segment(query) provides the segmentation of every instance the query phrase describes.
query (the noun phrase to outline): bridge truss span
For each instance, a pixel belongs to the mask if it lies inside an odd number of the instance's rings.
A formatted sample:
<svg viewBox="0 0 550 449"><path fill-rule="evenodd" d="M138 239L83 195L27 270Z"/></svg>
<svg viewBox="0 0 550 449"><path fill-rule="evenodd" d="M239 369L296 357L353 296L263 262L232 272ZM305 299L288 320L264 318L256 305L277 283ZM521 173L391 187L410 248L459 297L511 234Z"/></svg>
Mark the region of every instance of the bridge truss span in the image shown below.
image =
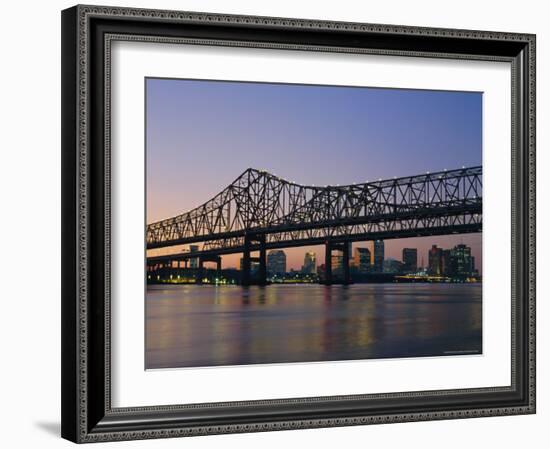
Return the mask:
<svg viewBox="0 0 550 449"><path fill-rule="evenodd" d="M436 235L482 231L482 168L479 166L348 185L324 186L303 185L288 181L262 170L248 169L232 183L213 198L197 208L177 216L149 224L146 231L147 249L152 249L202 242L202 251L225 253L242 251L249 236L262 236L268 248L298 246L320 243L327 240L340 241L365 240L423 235Z"/></svg>

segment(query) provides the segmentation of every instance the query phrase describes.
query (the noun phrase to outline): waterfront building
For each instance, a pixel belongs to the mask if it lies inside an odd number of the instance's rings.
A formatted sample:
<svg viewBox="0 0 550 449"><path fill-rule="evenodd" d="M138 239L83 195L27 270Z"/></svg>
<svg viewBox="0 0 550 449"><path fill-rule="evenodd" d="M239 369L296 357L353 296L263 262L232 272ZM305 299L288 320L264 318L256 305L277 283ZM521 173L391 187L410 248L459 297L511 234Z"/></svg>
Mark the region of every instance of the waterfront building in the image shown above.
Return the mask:
<svg viewBox="0 0 550 449"><path fill-rule="evenodd" d="M307 274L315 274L316 272L316 254L313 252L306 252L304 258L304 263L302 267L302 273Z"/></svg>
<svg viewBox="0 0 550 449"><path fill-rule="evenodd" d="M280 250L271 250L267 255L267 271L268 275L280 275L286 273L286 255L284 251Z"/></svg>
<svg viewBox="0 0 550 449"><path fill-rule="evenodd" d="M429 258L428 265L428 270L430 274L439 276L443 274L442 271L442 257L443 252L442 248L437 247L437 245L432 245L432 247L429 251L428 258Z"/></svg>
<svg viewBox="0 0 550 449"><path fill-rule="evenodd" d="M375 240L373 243L373 271L379 273L383 273L384 263L384 240Z"/></svg>
<svg viewBox="0 0 550 449"><path fill-rule="evenodd" d="M417 248L403 248L402 253L403 271L408 273L412 273L416 272L418 268L417 255Z"/></svg>
<svg viewBox="0 0 550 449"><path fill-rule="evenodd" d="M354 255L353 259L355 268L359 274L365 274L370 272L371 266L371 251L367 248L361 248L359 247L354 249Z"/></svg>
<svg viewBox="0 0 550 449"><path fill-rule="evenodd" d="M442 256L441 263L441 274L445 276L452 276L454 272L455 268L454 267L454 261L452 253L452 252L453 251L444 249L445 250L442 250L441 258Z"/></svg>
<svg viewBox="0 0 550 449"><path fill-rule="evenodd" d="M474 263L474 259L471 254L471 248L463 244L459 244L454 247L451 251L451 256L453 260L453 266L454 270L453 275L460 276L469 276L473 274L475 270Z"/></svg>

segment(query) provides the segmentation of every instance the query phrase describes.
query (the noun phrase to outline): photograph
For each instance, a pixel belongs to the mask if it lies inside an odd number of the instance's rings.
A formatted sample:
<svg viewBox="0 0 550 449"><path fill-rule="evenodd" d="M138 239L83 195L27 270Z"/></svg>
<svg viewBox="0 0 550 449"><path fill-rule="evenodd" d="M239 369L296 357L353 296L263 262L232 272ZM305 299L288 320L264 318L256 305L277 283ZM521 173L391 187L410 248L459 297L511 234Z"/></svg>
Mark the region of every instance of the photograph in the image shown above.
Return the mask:
<svg viewBox="0 0 550 449"><path fill-rule="evenodd" d="M483 355L483 277L482 230L483 92L405 89L370 86L347 86L147 77L144 81L145 109L145 202L146 214L144 251L145 317L145 366L146 370L201 367L435 357Z"/></svg>

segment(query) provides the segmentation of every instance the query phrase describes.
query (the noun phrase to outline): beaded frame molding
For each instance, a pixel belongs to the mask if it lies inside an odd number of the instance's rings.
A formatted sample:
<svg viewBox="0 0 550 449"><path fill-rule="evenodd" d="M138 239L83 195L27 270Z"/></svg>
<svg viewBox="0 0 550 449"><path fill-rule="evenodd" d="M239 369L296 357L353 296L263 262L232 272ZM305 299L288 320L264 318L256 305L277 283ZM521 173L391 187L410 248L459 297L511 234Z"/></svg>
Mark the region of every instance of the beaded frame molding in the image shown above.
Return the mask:
<svg viewBox="0 0 550 449"><path fill-rule="evenodd" d="M62 436L77 443L307 428L535 413L535 35L524 34L263 17L78 5L62 11ZM145 42L249 47L253 48L392 55L437 58L505 61L511 63L512 129L512 235L511 386L501 387L320 397L130 408L113 408L111 404L110 301L110 44L117 39Z"/></svg>

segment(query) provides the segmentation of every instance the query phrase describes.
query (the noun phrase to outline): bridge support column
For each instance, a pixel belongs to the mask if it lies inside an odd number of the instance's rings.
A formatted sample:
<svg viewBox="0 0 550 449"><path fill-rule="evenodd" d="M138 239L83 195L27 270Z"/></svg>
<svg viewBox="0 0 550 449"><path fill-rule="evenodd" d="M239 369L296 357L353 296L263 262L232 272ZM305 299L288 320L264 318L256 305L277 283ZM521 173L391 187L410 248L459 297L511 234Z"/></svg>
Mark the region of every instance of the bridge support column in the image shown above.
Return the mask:
<svg viewBox="0 0 550 449"><path fill-rule="evenodd" d="M198 264L198 270L196 276L196 282L197 284L201 284L203 283L204 271L204 263L202 259L200 258L199 257Z"/></svg>
<svg viewBox="0 0 550 449"><path fill-rule="evenodd" d="M325 242L325 275L324 284L327 285L331 285L332 283L332 245L330 241Z"/></svg>
<svg viewBox="0 0 550 449"><path fill-rule="evenodd" d="M218 256L216 262L216 268L218 275L221 273L222 267L222 261L221 257Z"/></svg>
<svg viewBox="0 0 550 449"><path fill-rule="evenodd" d="M266 255L266 239L264 234L258 238L259 244L259 269L258 273L259 277L258 281L258 285L267 285L267 278Z"/></svg>
<svg viewBox="0 0 550 449"><path fill-rule="evenodd" d="M265 285L267 277L266 256L266 242L265 235L245 235L241 274L241 285L247 286L252 284ZM258 279L252 279L252 261L257 262L258 264L258 270L255 277ZM257 248L253 249L259 251L259 257L251 257L252 242L257 243Z"/></svg>
<svg viewBox="0 0 550 449"><path fill-rule="evenodd" d="M325 276L324 285L331 285L334 283L342 284L346 285L351 283L350 266L349 267L350 247L348 242L340 243L333 242L329 240L325 244ZM332 252L335 250L342 252L342 279L339 278L335 281L332 268Z"/></svg>
<svg viewBox="0 0 550 449"><path fill-rule="evenodd" d="M350 268L349 263L350 253L349 255L350 244L346 242L344 242L342 247L343 267L343 284L348 285L346 284L350 284Z"/></svg>
<svg viewBox="0 0 550 449"><path fill-rule="evenodd" d="M251 247L250 237L247 235L245 235L244 240L244 247L242 263L241 272L241 285L245 286L249 286L251 281L251 268L250 245Z"/></svg>

